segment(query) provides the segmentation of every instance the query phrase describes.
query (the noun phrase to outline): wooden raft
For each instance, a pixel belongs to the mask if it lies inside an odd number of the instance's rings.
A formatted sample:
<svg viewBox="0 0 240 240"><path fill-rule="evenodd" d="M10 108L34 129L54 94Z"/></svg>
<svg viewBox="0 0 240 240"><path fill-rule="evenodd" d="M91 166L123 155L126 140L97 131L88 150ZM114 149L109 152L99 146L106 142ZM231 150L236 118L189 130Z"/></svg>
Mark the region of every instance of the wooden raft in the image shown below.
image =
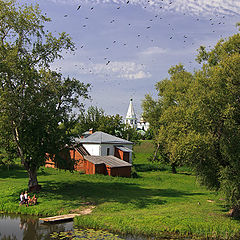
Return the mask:
<svg viewBox="0 0 240 240"><path fill-rule="evenodd" d="M82 214L68 214L66 215L62 215L56 216L45 218L39 218L39 220L41 220L45 222L50 222L63 221L74 220L72 219L76 216L80 216Z"/></svg>
<svg viewBox="0 0 240 240"><path fill-rule="evenodd" d="M89 206L88 208L81 211L77 213L63 215L55 216L46 218L42 218L38 219L41 220L45 222L49 222L52 223L58 221L68 221L73 220L74 217L77 216L90 214L95 207L96 206Z"/></svg>

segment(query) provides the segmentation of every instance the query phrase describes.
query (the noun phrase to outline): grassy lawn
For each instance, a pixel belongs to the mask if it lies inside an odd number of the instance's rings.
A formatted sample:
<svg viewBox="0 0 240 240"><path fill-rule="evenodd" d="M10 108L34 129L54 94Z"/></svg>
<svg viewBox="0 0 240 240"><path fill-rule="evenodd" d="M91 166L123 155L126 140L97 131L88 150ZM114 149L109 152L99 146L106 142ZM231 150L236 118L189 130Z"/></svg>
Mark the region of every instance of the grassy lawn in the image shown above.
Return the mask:
<svg viewBox="0 0 240 240"><path fill-rule="evenodd" d="M152 236L167 236L169 232L186 235L190 234L207 237L208 236L230 238L237 234L240 230L240 222L226 217L226 210L224 207L224 201L220 201L220 196L202 187L197 184L194 176L186 168L179 169L179 173L175 175L171 173L169 168L156 163L149 163L147 160L154 150L151 141L146 141L139 145L135 146L135 154L134 165L137 172L138 178L121 178L98 175L87 175L43 168L39 170L38 177L39 181L43 188L38 195L39 199L39 204L35 206L31 206L27 208L24 206L18 206L18 199L20 191L25 189L28 181L27 174L20 168L8 171L0 168L0 211L32 214L39 215L54 215L67 213L74 209L81 209L86 207L86 204L94 204L96 207L91 215L87 215L75 218L75 224L84 227L105 229L123 233L151 235Z"/></svg>

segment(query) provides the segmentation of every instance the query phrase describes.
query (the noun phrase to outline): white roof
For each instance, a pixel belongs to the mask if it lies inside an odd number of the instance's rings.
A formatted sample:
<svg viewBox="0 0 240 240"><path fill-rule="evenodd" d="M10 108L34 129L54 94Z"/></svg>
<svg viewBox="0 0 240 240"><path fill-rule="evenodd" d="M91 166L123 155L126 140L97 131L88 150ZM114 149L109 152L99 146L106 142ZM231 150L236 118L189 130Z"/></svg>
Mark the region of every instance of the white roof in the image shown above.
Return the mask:
<svg viewBox="0 0 240 240"><path fill-rule="evenodd" d="M134 152L132 150L126 147L121 146L117 146L115 147L124 152Z"/></svg>
<svg viewBox="0 0 240 240"><path fill-rule="evenodd" d="M95 144L103 144L101 143L110 144L133 144L133 143L124 139L119 138L114 136L100 131L97 131L87 137L82 139L76 139L76 142L79 143L86 144L84 143Z"/></svg>

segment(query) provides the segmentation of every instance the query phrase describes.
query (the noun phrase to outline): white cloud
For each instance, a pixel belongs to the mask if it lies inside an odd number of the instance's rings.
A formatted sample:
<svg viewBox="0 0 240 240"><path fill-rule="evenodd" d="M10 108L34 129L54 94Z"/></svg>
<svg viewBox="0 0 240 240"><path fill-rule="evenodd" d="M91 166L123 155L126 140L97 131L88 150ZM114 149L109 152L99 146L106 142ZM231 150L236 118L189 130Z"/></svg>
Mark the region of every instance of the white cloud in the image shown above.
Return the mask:
<svg viewBox="0 0 240 240"><path fill-rule="evenodd" d="M168 11L172 11L194 15L198 15L207 16L213 14L236 15L240 15L240 0L197 0L199 1L193 0L148 0L150 1L142 0L129 0L129 4L135 5L139 5L142 7L146 7L146 9L150 9L156 12L160 12L163 10ZM88 3L92 4L107 3L126 4L127 0L97 0L93 1L89 0L50 0L56 3L71 4L81 4Z"/></svg>
<svg viewBox="0 0 240 240"><path fill-rule="evenodd" d="M145 55L149 55L162 54L167 52L167 50L162 48L156 47L156 46L154 47L150 47L141 52L140 54Z"/></svg>
<svg viewBox="0 0 240 240"><path fill-rule="evenodd" d="M145 66L141 64L138 64L134 62L122 62L118 61L114 62L110 62L102 63L86 63L69 60L67 61L63 60L63 61L56 63L52 65L52 69L55 69L56 67L61 65L62 72L67 73L74 73L80 75L87 75L92 74L101 77L110 76L113 80L117 78L122 79L138 79L147 78L151 77L151 74L145 70Z"/></svg>
<svg viewBox="0 0 240 240"><path fill-rule="evenodd" d="M151 74L147 72L147 73L143 71L138 71L140 72L132 73L128 73L120 75L119 76L120 78L129 79L140 79L147 78L151 77Z"/></svg>

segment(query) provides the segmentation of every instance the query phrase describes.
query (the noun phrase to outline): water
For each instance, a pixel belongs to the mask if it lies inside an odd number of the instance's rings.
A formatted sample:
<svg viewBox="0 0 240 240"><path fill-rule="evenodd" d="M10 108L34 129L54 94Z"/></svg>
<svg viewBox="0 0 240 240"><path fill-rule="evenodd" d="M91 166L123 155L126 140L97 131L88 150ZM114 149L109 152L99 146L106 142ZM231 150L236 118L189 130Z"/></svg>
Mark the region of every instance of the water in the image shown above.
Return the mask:
<svg viewBox="0 0 240 240"><path fill-rule="evenodd" d="M21 215L9 214L0 214L0 240L49 240L50 238L50 234L54 232L59 232L72 230L73 228L73 223L71 222L55 224L44 224L40 223L37 217Z"/></svg>
<svg viewBox="0 0 240 240"><path fill-rule="evenodd" d="M50 240L50 234L55 233L63 232L67 232L73 230L73 222L68 222L53 224L54 223L49 224L45 224L36 217L32 216L21 215L13 214L0 214L0 240ZM74 230L80 234L78 234L79 238L84 239L105 239L101 237L103 232L91 230L78 230ZM120 239L131 240L144 240L145 238L129 236L124 237L120 237ZM104 232L106 239L116 239L111 233ZM89 231L91 236L92 237L83 237L84 235L88 235Z"/></svg>
<svg viewBox="0 0 240 240"><path fill-rule="evenodd" d="M155 240L177 239L188 240L192 238L190 237L185 238L178 236L167 236L164 238L146 238L142 236L123 236L117 237L110 233L103 231L96 231L89 229L73 229L73 222L68 222L45 224L41 221L39 221L38 217L22 215L12 214L0 214L0 240L44 240L63 239L65 240L70 239L74 239L109 240L114 240L118 239L125 240ZM57 236L60 232L60 236L56 238L51 238L50 235ZM71 236L68 238L65 236ZM74 233L74 235L71 234Z"/></svg>

